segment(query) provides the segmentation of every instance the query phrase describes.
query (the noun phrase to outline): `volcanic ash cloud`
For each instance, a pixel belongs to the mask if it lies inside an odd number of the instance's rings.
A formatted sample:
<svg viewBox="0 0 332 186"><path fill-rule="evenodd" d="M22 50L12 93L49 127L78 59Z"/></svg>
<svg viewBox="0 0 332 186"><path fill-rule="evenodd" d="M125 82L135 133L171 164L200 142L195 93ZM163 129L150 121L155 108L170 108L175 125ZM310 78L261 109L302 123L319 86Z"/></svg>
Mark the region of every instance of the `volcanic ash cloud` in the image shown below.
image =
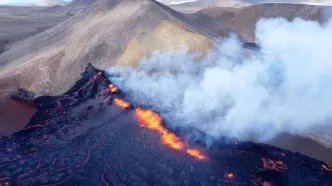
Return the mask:
<svg viewBox="0 0 332 186"><path fill-rule="evenodd" d="M331 119L332 113L332 61L331 57L332 41L332 21L322 27L318 23L296 19L292 23L280 18L276 19L262 19L256 23L256 39L263 49L254 55L248 55L242 48L242 43L233 35L219 42L217 49L211 50L203 59L197 54L190 53L184 48L175 52L169 53L155 52L150 58L143 58L139 66L135 67L113 67L108 70L109 74L117 74L121 76L110 76L111 80L124 91L129 94L130 98L138 104L147 105L160 112L172 127L193 127L203 131L215 137L225 136L243 139L254 137L262 141L269 140L283 132L305 135L315 131L323 131L328 134L332 129Z"/></svg>

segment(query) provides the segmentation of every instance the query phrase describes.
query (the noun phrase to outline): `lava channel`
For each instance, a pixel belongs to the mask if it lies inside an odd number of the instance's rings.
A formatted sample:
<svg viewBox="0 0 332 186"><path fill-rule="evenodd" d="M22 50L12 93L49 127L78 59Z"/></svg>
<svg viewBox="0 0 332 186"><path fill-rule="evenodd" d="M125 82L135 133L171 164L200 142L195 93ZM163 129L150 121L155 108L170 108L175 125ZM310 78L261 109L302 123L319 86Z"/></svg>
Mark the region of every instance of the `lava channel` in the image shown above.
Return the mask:
<svg viewBox="0 0 332 186"><path fill-rule="evenodd" d="M185 146L185 145L176 134L175 134L171 132L162 125L162 120L160 116L156 113L150 110L145 109L140 107L136 107L135 109L135 113L137 118L139 122L140 127L148 128L148 129L156 131L161 134L161 139L162 143L174 149L179 150L186 150L187 154L196 158L202 160L206 159L206 155L205 157L198 149L194 149L186 147Z"/></svg>
<svg viewBox="0 0 332 186"><path fill-rule="evenodd" d="M183 150L189 155L196 158L196 159L203 160L207 158L206 156L201 153L198 149L190 148L185 145L176 134L170 131L163 126L161 117L156 113L150 110L142 108L143 107L135 107L135 115L139 122L139 126L142 127L155 131L157 131L161 136L161 142L166 145L173 149L182 151ZM130 107L130 103L124 100L117 97L116 98L115 96L114 101L115 104L123 109ZM109 84L109 90L113 93L117 92L118 88L114 85L113 84Z"/></svg>

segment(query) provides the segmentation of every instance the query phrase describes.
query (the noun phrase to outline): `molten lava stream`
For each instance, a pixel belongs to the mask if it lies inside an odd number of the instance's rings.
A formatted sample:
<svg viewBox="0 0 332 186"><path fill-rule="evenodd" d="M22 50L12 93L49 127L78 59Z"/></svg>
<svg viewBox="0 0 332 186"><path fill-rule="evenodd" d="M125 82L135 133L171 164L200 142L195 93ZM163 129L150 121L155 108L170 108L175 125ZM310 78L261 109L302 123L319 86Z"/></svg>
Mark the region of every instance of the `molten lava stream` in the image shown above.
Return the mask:
<svg viewBox="0 0 332 186"><path fill-rule="evenodd" d="M135 109L136 117L137 117L139 121L140 127L144 127L159 132L161 135L161 139L162 143L174 149L179 150L183 150L185 147L184 143L173 133L166 129L162 124L162 120L159 115L155 113L150 110L144 109L140 107L136 107ZM201 160L206 159L206 157L197 149L187 148L186 151L187 154ZM126 101L119 98L114 98L114 103L120 107L124 109L130 106L130 103L126 102ZM118 88L114 85L113 84L109 84L109 90L113 93L117 92Z"/></svg>
<svg viewBox="0 0 332 186"><path fill-rule="evenodd" d="M267 169L279 171L283 170L287 170L288 168L288 166L281 161L275 161L270 159L262 158L264 168Z"/></svg>
<svg viewBox="0 0 332 186"><path fill-rule="evenodd" d="M155 113L149 110L146 110L142 108L138 107L135 109L136 113L137 118L138 116L140 127L144 127L158 132L162 135L161 138L162 143L167 145L173 148L178 150L182 150L184 146L182 142L180 140L175 134L170 132L165 128L163 127L161 123L162 121L160 117Z"/></svg>
<svg viewBox="0 0 332 186"><path fill-rule="evenodd" d="M198 159L203 160L207 158L203 155L202 154L198 149L194 149L188 148L186 152L188 154Z"/></svg>
<svg viewBox="0 0 332 186"><path fill-rule="evenodd" d="M324 170L332 173L332 168L330 168L327 166L323 164L322 166L322 170Z"/></svg>
<svg viewBox="0 0 332 186"><path fill-rule="evenodd" d="M119 98L114 98L114 103L120 107L124 109L130 106L131 105L127 102Z"/></svg>
<svg viewBox="0 0 332 186"><path fill-rule="evenodd" d="M150 110L144 109L140 107L136 107L135 110L136 116L139 121L140 127L142 127L159 132L161 135L161 139L162 143L174 149L178 150L182 150L186 147L185 146L183 142L181 142L180 138L175 135L175 134L171 132L162 125L162 120L159 115L155 113ZM186 152L187 154L201 160L206 159L206 157L197 149L186 148Z"/></svg>
<svg viewBox="0 0 332 186"><path fill-rule="evenodd" d="M109 88L112 93L115 93L118 89L115 85L111 84L109 84Z"/></svg>

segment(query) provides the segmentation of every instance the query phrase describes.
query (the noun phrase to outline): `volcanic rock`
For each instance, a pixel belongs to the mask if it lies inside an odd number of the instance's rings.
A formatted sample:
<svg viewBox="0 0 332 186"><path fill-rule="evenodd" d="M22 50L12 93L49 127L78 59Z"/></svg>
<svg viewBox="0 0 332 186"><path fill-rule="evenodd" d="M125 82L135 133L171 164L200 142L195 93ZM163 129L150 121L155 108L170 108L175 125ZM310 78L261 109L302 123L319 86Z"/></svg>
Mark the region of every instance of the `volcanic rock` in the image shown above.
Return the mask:
<svg viewBox="0 0 332 186"><path fill-rule="evenodd" d="M68 91L62 95L35 98L35 104L42 105L25 129L7 137L0 137L0 184L5 185L133 185L231 185L239 184L248 185L329 185L332 181L332 169L320 161L302 155L266 145L249 142L227 143L221 141L208 148L204 144L194 143L189 145L202 151L207 157L203 160L195 159L184 152L171 149L159 140L159 135L155 131L140 127L133 108L122 108L114 104L110 105L105 104L97 107L102 102L106 102L115 98L125 96L121 91L112 93L108 87L110 83L101 72L88 65L82 78ZM85 109L92 104L97 106L89 111Z"/></svg>

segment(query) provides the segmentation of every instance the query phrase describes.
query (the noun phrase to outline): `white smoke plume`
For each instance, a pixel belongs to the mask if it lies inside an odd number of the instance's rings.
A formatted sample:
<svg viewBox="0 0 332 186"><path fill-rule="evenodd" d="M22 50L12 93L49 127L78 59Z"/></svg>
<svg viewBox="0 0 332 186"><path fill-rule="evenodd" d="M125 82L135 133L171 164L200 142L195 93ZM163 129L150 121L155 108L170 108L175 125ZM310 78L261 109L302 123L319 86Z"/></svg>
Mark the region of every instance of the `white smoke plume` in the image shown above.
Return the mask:
<svg viewBox="0 0 332 186"><path fill-rule="evenodd" d="M113 82L129 95L132 100L139 104L151 106L162 114L165 119L175 126L196 128L208 134L216 137L225 136L246 139L253 137L261 141L269 140L282 133L288 133L304 135L323 129L327 133L332 134L332 51L332 21L322 26L315 22L299 19L289 22L285 19L279 18L275 19L262 19L256 23L256 38L263 50L253 55L248 55L242 48L242 44L234 35L221 41L218 48L212 50L202 59L184 49L175 52L167 53L155 52L151 57L143 59L138 67L114 67L107 70L111 74L120 74L120 76L110 77Z"/></svg>

